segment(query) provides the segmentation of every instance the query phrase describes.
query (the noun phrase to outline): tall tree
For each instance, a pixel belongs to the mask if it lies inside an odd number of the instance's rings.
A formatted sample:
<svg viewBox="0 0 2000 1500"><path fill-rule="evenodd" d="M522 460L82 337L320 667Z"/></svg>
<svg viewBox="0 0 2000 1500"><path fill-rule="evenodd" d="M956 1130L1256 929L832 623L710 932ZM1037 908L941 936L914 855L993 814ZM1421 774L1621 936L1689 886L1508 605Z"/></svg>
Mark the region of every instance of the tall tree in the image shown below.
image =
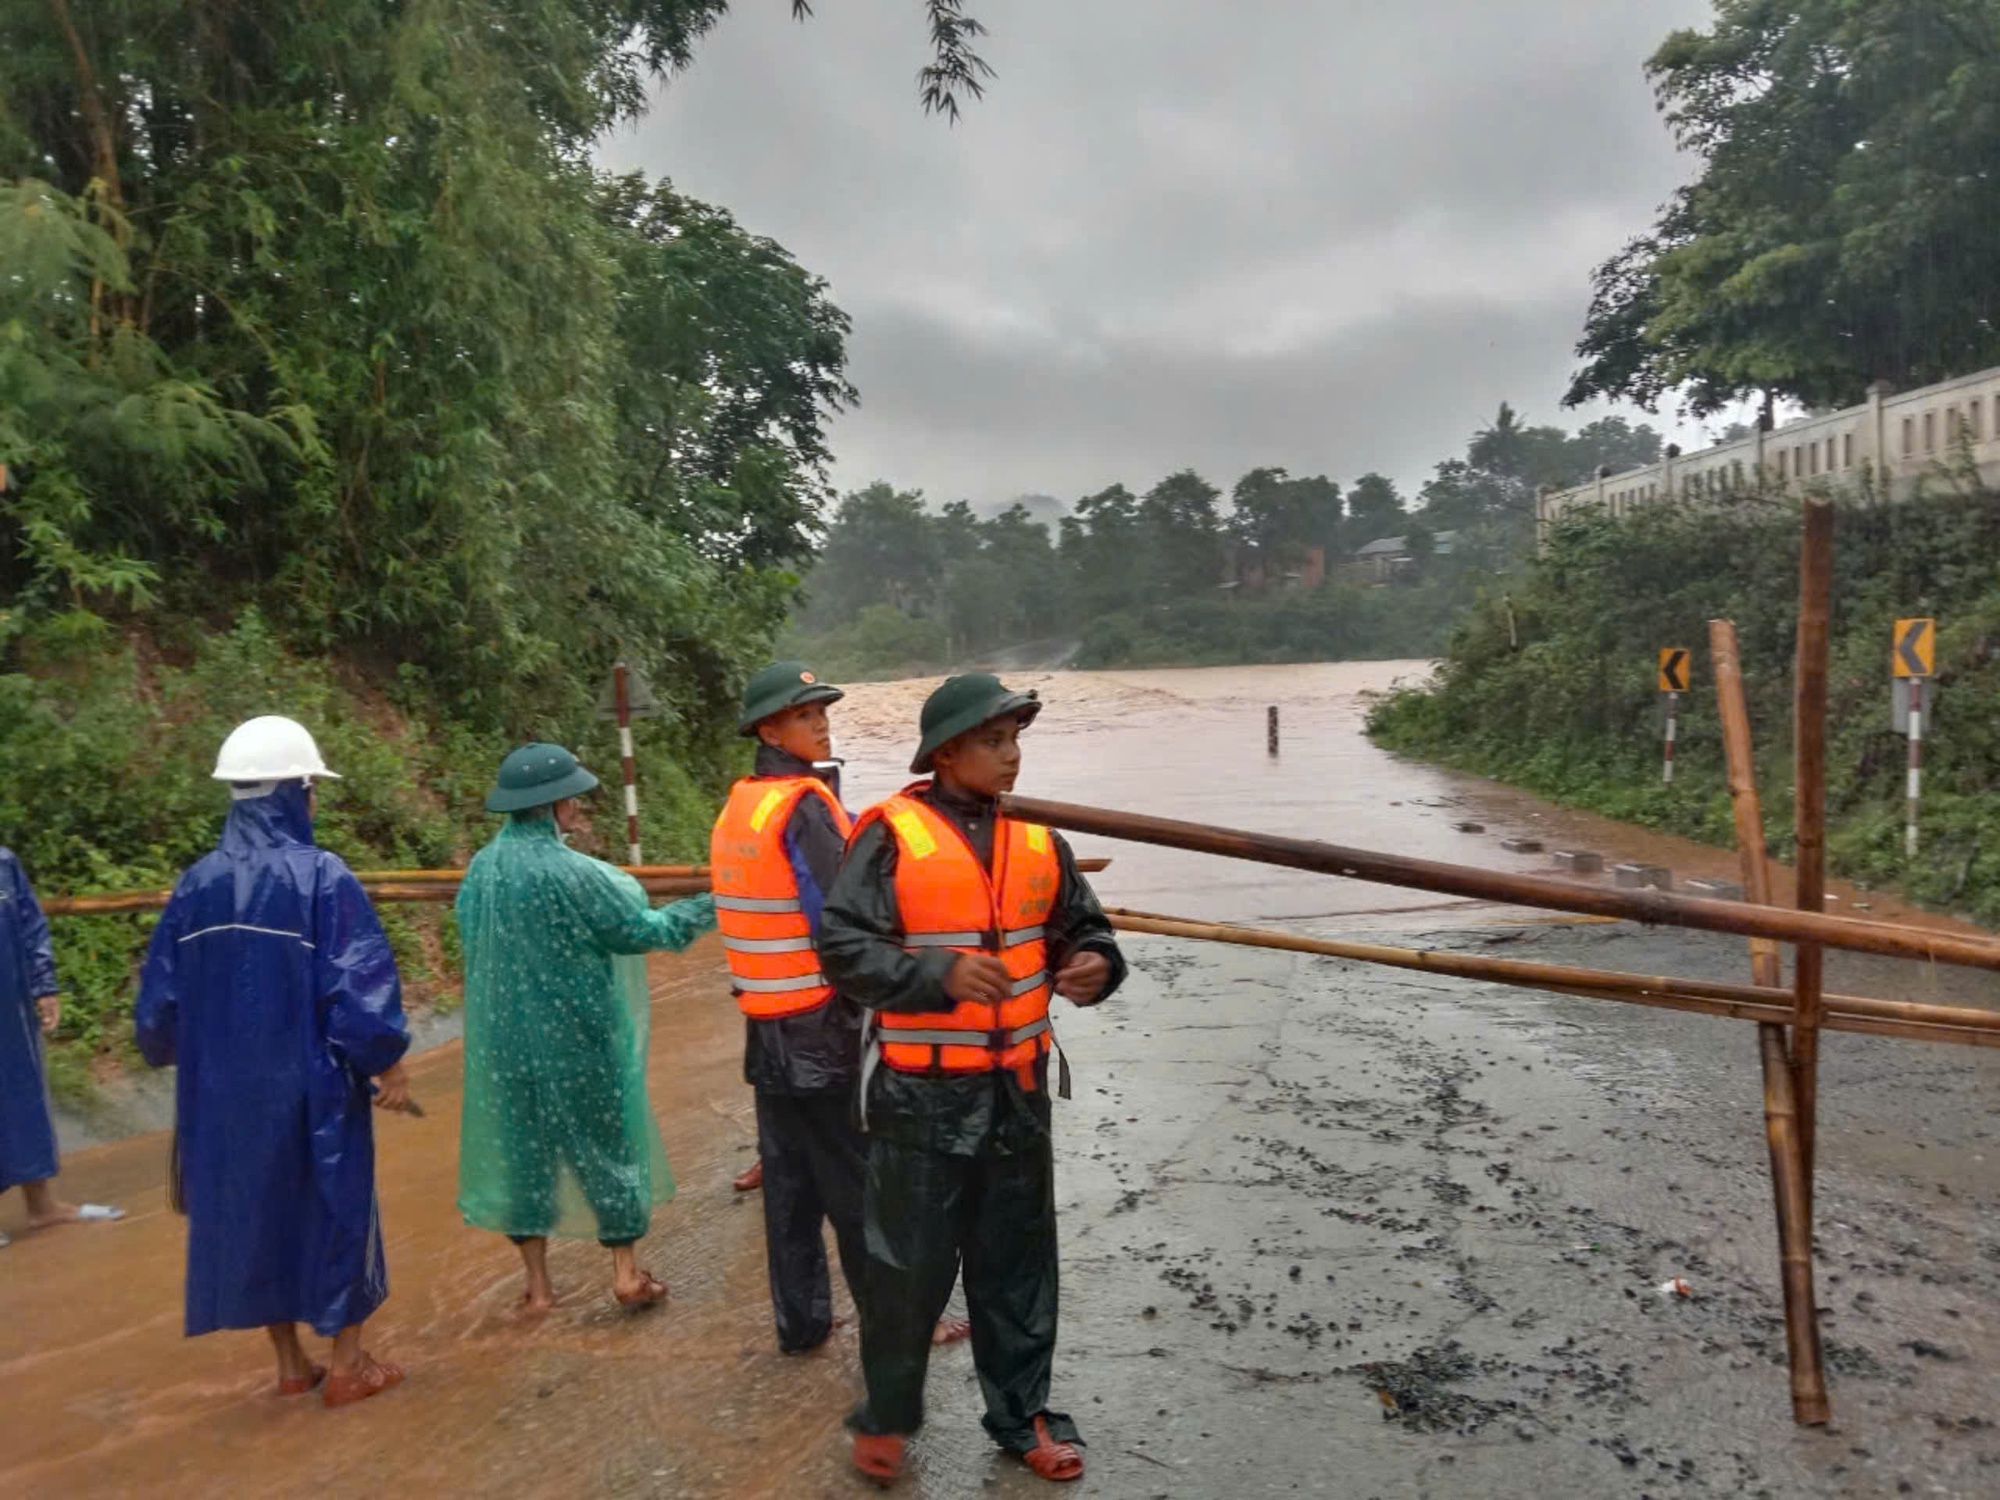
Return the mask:
<svg viewBox="0 0 2000 1500"><path fill-rule="evenodd" d="M1599 268L1567 405L1606 395L1650 406L1677 390L1695 415L1707 415L1746 395L1786 396L1816 408L1857 403L1872 379L1911 387L2000 361L2000 282L1992 276L1991 235L2000 204L2000 0L1718 0L1712 27L1671 34L1647 66L1677 144L1704 163L1698 179L1674 195L1652 228Z"/></svg>
<svg viewBox="0 0 2000 1500"><path fill-rule="evenodd" d="M910 615L926 615L934 608L939 582L938 526L926 510L921 491L899 491L883 480L846 496L838 506L822 557L807 581L815 618L831 624L851 619L870 603L885 602Z"/></svg>
<svg viewBox="0 0 2000 1500"><path fill-rule="evenodd" d="M1221 580L1224 555L1222 527L1216 503L1221 492L1190 468L1169 475L1149 490L1139 506L1139 520L1152 568L1153 592L1157 598L1177 597L1215 588Z"/></svg>
<svg viewBox="0 0 2000 1500"><path fill-rule="evenodd" d="M1059 522L1060 554L1065 573L1078 597L1081 611L1085 616L1107 614L1127 607L1144 597L1146 579L1139 518L1139 500L1121 482L1077 501L1073 513Z"/></svg>
<svg viewBox="0 0 2000 1500"><path fill-rule="evenodd" d="M1376 539L1399 534L1407 516L1404 501L1393 482L1381 474L1371 472L1356 480L1346 496L1347 514L1346 530L1347 550L1353 551Z"/></svg>
<svg viewBox="0 0 2000 1500"><path fill-rule="evenodd" d="M16 480L0 497L0 588L31 604L48 597L127 607L151 586L166 604L205 614L257 602L298 641L430 669L434 686L523 726L588 700L571 664L616 649L634 652L704 722L744 661L765 649L817 524L825 450L821 419L846 401L843 321L820 285L774 246L663 186L604 181L589 159L596 138L644 108L652 81L687 64L728 0L445 0L409 6L377 0L130 0L116 5L50 1L0 8L0 181L26 179L0 202L0 252L34 245L34 277L0 286L0 297L34 304L0 352L0 456ZM980 27L957 0L924 0L933 57L920 83L926 107L949 114L981 88ZM54 374L67 386L59 422L47 405Z"/></svg>

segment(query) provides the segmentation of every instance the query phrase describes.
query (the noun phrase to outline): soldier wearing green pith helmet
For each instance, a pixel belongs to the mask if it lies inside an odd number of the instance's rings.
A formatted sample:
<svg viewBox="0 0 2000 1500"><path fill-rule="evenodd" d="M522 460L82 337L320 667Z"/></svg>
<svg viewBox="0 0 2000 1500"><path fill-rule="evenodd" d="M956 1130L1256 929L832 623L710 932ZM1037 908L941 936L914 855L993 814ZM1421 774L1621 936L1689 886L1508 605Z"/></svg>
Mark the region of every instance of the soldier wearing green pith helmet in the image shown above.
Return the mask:
<svg viewBox="0 0 2000 1500"><path fill-rule="evenodd" d="M997 805L1020 771L1022 734L1042 707L1033 692L1015 692L987 673L950 678L924 703L913 772L929 777L862 815L824 909L817 953L838 992L868 1009L870 1041L860 1083L868 1149L862 1201L867 1265L859 1296L866 1401L852 1416L854 1465L885 1485L902 1473L907 1438L921 1427L933 1320L962 1270L988 1434L1038 1476L1061 1483L1082 1477L1084 1460L1076 1423L1048 1405L1057 1331L1057 1255L1049 1095L1067 1093L1066 1070L1055 1053L1051 997L1091 1006L1116 990L1125 972L1110 924L1059 834L1006 817Z"/></svg>
<svg viewBox="0 0 2000 1500"><path fill-rule="evenodd" d="M845 695L801 662L777 662L753 675L746 687L739 730L758 741L753 773L736 783L711 835L712 881L734 993L746 1019L745 1078L755 1092L759 1155L755 1181L737 1180L739 1189L761 1185L776 1339L781 1352L803 1353L824 1343L833 1330L833 1303L824 1229L831 1222L844 1276L854 1290L864 1257L861 1235L862 1144L853 1107L860 1060L860 1010L824 980L814 949L822 905L843 857L850 822L839 798L839 766L833 761L828 709ZM931 1330L938 1343L970 1332L962 1320L947 1320Z"/></svg>

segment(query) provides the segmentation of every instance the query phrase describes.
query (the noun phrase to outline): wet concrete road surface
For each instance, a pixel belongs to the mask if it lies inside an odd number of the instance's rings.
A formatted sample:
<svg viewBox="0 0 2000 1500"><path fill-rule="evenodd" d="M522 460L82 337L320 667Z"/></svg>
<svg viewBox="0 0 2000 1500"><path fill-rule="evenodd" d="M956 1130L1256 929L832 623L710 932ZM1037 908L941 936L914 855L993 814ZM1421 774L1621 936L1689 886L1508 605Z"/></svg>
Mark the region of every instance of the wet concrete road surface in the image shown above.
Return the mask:
<svg viewBox="0 0 2000 1500"><path fill-rule="evenodd" d="M1818 1286L1837 1426L1815 1434L1790 1425L1754 1032L1750 1026L1266 952L1135 937L1131 986L1103 1009L1058 1015L1078 1086L1057 1117L1065 1313L1054 1400L1084 1426L1091 1469L1073 1493L1112 1496L2000 1495L2000 1058L1989 1052L1834 1034L1823 1047ZM771 1348L757 1203L728 1187L753 1150L738 1027L713 942L656 964L653 1095L681 1187L642 1250L674 1292L665 1309L633 1317L616 1310L596 1246L557 1247L561 1307L537 1327L515 1317L519 1262L504 1240L463 1228L454 1210L458 1049L444 1046L412 1064L425 1120L380 1119L381 1194L393 1292L369 1344L412 1369L404 1388L341 1413L274 1397L259 1335L179 1338L182 1224L163 1205L164 1137L92 1148L67 1163L69 1193L124 1202L131 1220L20 1237L0 1255L0 1494L294 1495L322 1489L525 1495L857 1495L838 1424L857 1382L851 1328L820 1355L786 1360ZM1052 706L1029 740L1026 790L1521 869L1545 862L1498 852L1503 833L1535 830L1694 873L1727 873L1728 856L1634 835L1377 754L1359 739L1355 688L1384 680L1384 668L1297 672L1280 764L1263 757L1261 705L1281 679L1250 672L1047 680ZM1616 968L1746 977L1741 943L1438 903L1439 898L1090 842L1119 861L1099 882L1108 899L1181 912ZM934 1361L930 1417L905 1494L1046 1494L983 1439L969 1355L959 1348ZM855 802L895 785L918 689L858 691L841 732ZM1993 1005L1988 977L1833 957L1828 982L1848 991ZM18 1229L15 1194L0 1203L0 1228ZM1482 838L1451 831L1467 815L1489 823ZM1691 1301L1656 1290L1684 1276Z"/></svg>

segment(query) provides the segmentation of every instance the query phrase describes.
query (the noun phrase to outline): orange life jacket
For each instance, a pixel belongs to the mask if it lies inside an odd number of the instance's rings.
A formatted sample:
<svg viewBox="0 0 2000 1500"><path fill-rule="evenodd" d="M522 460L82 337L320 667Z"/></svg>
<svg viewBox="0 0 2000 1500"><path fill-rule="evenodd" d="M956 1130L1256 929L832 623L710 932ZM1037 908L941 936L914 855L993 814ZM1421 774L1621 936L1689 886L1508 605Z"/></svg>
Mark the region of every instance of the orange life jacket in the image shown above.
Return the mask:
<svg viewBox="0 0 2000 1500"><path fill-rule="evenodd" d="M999 956L1012 979L1012 995L998 1004L964 1000L946 1012L914 1013L883 1010L871 1014L882 1062L897 1071L957 1074L1014 1068L1024 1087L1034 1087L1034 1064L1052 1048L1049 1012L1051 989L1044 925L1058 893L1060 866L1052 834L1044 827L999 817L993 835L994 869L984 868L962 832L940 813L910 794L930 784L922 781L865 813L855 831L881 820L899 846L894 885L907 950L942 949Z"/></svg>
<svg viewBox="0 0 2000 1500"><path fill-rule="evenodd" d="M834 793L815 776L771 778L748 777L736 782L713 829L710 850L712 892L733 989L744 1015L761 1021L803 1014L827 1003L833 992L823 976L783 835L794 810L803 798L817 795L825 804L844 838L851 828L850 819Z"/></svg>

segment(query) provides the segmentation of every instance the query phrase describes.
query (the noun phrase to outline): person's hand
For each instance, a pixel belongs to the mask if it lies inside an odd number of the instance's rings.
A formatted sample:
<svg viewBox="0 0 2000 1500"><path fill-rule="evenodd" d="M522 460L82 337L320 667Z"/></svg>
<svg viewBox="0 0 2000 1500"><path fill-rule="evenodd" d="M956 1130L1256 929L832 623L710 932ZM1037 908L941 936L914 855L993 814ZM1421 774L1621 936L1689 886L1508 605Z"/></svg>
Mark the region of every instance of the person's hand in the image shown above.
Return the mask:
<svg viewBox="0 0 2000 1500"><path fill-rule="evenodd" d="M1093 1005L1100 998L1111 973L1110 961L1100 952L1084 950L1071 955L1056 974L1055 984L1056 992L1079 1006Z"/></svg>
<svg viewBox="0 0 2000 1500"><path fill-rule="evenodd" d="M39 1013L41 1029L44 1035L52 1035L60 1023L61 1015L61 997L57 994L51 994L38 997L36 1002Z"/></svg>
<svg viewBox="0 0 2000 1500"><path fill-rule="evenodd" d="M983 954L960 954L944 977L943 987L947 996L956 1002L969 1000L983 1003L996 1004L1007 998L1012 985L1012 979L1005 966L998 958Z"/></svg>
<svg viewBox="0 0 2000 1500"><path fill-rule="evenodd" d="M400 1060L375 1078L377 1089L373 1102L376 1108L399 1111L407 1110L410 1100L409 1079L403 1063Z"/></svg>

